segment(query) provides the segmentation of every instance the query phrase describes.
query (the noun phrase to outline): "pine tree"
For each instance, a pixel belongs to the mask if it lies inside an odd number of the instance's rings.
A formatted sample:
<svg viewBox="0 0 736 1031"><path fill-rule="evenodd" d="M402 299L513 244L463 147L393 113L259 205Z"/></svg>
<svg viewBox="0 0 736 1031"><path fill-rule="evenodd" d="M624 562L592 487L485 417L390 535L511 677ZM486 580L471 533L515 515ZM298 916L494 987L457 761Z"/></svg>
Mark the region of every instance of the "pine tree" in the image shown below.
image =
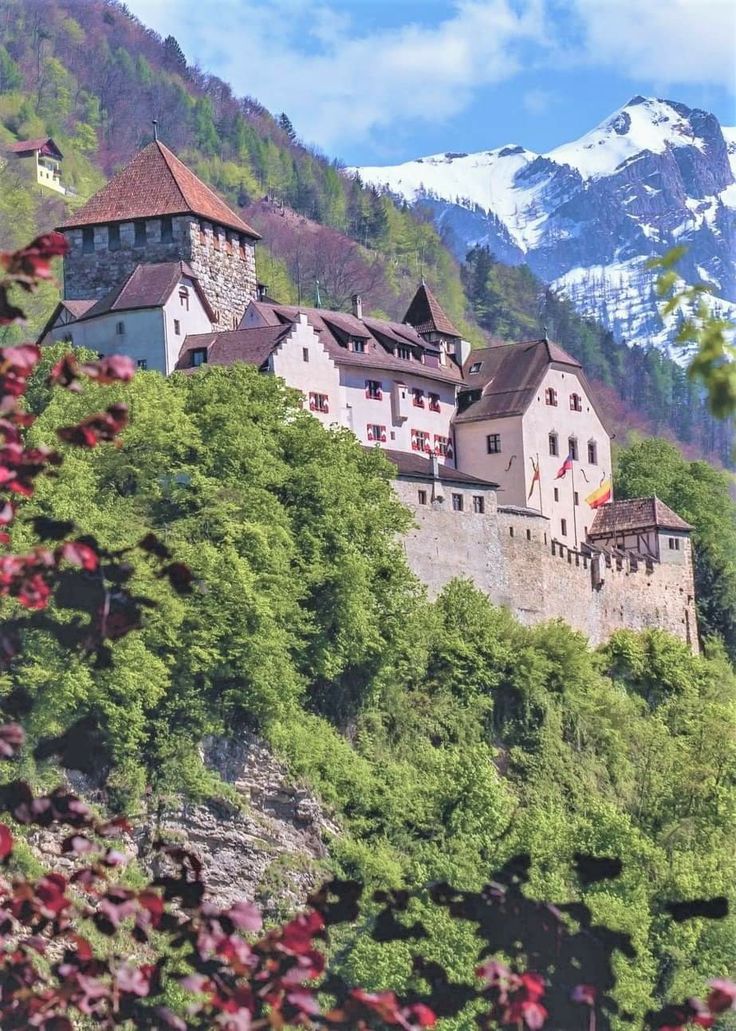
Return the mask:
<svg viewBox="0 0 736 1031"><path fill-rule="evenodd" d="M169 68L180 73L186 72L187 68L187 63L186 58L177 40L173 35L169 35L164 39L165 61Z"/></svg>
<svg viewBox="0 0 736 1031"><path fill-rule="evenodd" d="M278 125L292 142L296 142L296 132L291 121L283 111L278 118Z"/></svg>

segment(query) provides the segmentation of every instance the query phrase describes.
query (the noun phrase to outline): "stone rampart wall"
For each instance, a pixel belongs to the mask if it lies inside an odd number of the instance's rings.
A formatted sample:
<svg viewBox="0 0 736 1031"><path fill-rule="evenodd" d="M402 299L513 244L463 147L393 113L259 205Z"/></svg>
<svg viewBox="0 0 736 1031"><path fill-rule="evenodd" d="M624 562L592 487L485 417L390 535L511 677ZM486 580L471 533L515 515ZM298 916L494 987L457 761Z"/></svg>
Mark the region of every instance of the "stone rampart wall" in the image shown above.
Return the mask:
<svg viewBox="0 0 736 1031"><path fill-rule="evenodd" d="M417 525L404 540L409 565L435 596L454 577L467 577L495 603L509 608L520 621L528 625L559 618L581 632L595 645L603 643L618 629L662 629L687 642L697 652L698 646L691 547L688 540L683 562L679 565L586 555L552 539L547 519L534 513L487 505L485 515L438 506L415 506L416 490L397 485L399 496L412 508Z"/></svg>

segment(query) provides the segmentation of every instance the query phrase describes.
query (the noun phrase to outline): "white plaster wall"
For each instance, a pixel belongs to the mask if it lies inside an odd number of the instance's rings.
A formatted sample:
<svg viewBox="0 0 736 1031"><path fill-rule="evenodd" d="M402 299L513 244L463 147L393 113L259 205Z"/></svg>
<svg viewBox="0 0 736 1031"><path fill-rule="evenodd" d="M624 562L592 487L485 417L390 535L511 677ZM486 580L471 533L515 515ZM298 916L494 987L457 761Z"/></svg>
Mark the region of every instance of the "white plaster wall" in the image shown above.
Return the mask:
<svg viewBox="0 0 736 1031"><path fill-rule="evenodd" d="M610 440L575 372L551 368L546 373L534 399L524 415L523 428L525 459L523 466L526 493L531 485L532 467L529 458L539 454L541 477L541 507L544 515L550 518L550 531L552 536L572 547L576 544L575 526L577 526L577 543L584 541L586 530L592 523L595 513L583 499L600 485L601 477L609 478L611 474L611 457ZM563 479L555 480L568 452L568 439L571 435L577 438L579 459ZM548 436L553 430L558 434L559 455L549 455ZM588 463L587 447L590 439L597 443L597 465ZM578 393L582 399L582 412L570 410L569 401L571 393ZM550 387L557 391L557 407L545 404L545 390ZM540 508L539 487L535 488L529 507ZM561 521L564 517L567 522L567 536L561 533ZM573 506L573 490L579 494L579 505ZM555 487L559 493L559 501L554 500Z"/></svg>
<svg viewBox="0 0 736 1031"><path fill-rule="evenodd" d="M213 331L213 325L189 277L181 277L165 305L163 311L163 318L165 331L166 373L170 374L174 370L181 348L186 336L192 334L207 333ZM179 287L187 287L189 294L189 311L179 297ZM177 319L180 324L180 333L176 335L174 323Z"/></svg>
<svg viewBox="0 0 736 1031"><path fill-rule="evenodd" d="M527 506L523 466L525 461L522 422L520 415L502 418L458 423L455 427L459 467L463 472L499 484L499 504ZM493 455L487 453L487 438L488 434L499 434L501 439L501 452Z"/></svg>
<svg viewBox="0 0 736 1031"><path fill-rule="evenodd" d="M312 414L326 425L338 424L346 426L343 400L337 368L304 316L300 316L300 321L295 324L289 334L274 351L271 361L271 372L283 379L287 385L300 391L304 396L304 407L309 411L309 393L313 392L327 395L329 407L327 414L315 410ZM305 347L310 358L307 362L304 358Z"/></svg>
<svg viewBox="0 0 736 1031"><path fill-rule="evenodd" d="M51 334L53 341L60 341L70 336L74 345L87 348L104 356L115 354L126 354L135 361L146 360L148 369L166 373L166 349L163 313L161 308L120 313L114 312L93 319L55 328ZM125 325L125 331L122 335L116 332L118 321Z"/></svg>
<svg viewBox="0 0 736 1031"><path fill-rule="evenodd" d="M379 367L359 366L352 367L341 364L339 368L346 413L346 422L363 444L369 444L366 427L373 424L386 426L387 440L384 447L411 453L411 430L423 431L430 433L430 444L434 448L434 436L439 435L452 439L451 420L454 409L455 385L435 381L412 372L399 376L394 372ZM410 394L413 387L424 391L425 408L418 408L409 400L406 419L394 419L392 414L391 391L395 382L404 383ZM366 383L368 379L381 382L382 400L366 398ZM439 395L439 413L429 410L429 392ZM439 456L442 463L454 466L454 458Z"/></svg>

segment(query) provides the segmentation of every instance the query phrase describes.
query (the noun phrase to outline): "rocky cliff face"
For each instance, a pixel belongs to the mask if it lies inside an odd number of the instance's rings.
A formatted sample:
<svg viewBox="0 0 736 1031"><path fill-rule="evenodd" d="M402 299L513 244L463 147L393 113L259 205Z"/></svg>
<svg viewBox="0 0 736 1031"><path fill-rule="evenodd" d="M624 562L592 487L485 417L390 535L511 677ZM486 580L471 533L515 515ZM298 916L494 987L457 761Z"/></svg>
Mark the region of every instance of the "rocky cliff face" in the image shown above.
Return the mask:
<svg viewBox="0 0 736 1031"><path fill-rule="evenodd" d="M292 782L286 769L256 735L244 733L234 739L216 738L205 740L202 750L206 765L234 789L233 799L198 804L177 799L149 813L147 820L136 820L135 834L122 845L148 872L155 872L157 859L151 844L158 836L189 848L202 859L209 896L224 906L242 898L258 902L269 915L287 914L302 905L310 891L327 877L328 841L340 829L310 792ZM60 855L60 843L65 834L44 830L33 833L30 842L41 861L63 870L73 863ZM69 773L71 788L89 801L104 806L104 798L83 774Z"/></svg>
<svg viewBox="0 0 736 1031"><path fill-rule="evenodd" d="M612 329L618 339L667 347L674 334L674 325L663 325L654 293L654 275L646 262L682 243L688 249L680 268L686 281L711 284L714 310L729 317L736 315L736 129L722 128L712 114L669 101L637 97L581 139L540 156L517 145L477 154L441 154L393 167L359 169L362 179L429 208L461 259L473 244L487 245L499 260L514 264L527 262L535 273L569 296L583 314L594 317Z"/></svg>

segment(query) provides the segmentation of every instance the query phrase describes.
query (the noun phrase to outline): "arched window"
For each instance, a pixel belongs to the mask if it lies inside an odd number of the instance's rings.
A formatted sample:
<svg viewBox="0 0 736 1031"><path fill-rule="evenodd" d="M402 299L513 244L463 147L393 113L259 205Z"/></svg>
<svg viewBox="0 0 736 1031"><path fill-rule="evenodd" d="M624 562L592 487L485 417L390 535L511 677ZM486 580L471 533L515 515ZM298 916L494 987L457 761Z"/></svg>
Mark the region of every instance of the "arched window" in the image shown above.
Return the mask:
<svg viewBox="0 0 736 1031"><path fill-rule="evenodd" d="M559 447L558 436L556 432L550 432L548 440L549 442L549 452L551 456L558 456L559 452Z"/></svg>
<svg viewBox="0 0 736 1031"><path fill-rule="evenodd" d="M597 465L597 445L594 440L590 440L587 445L588 463L593 465Z"/></svg>
<svg viewBox="0 0 736 1031"><path fill-rule="evenodd" d="M570 408L572 411L581 412L582 410L582 399L580 395L576 393L572 393L570 396Z"/></svg>

